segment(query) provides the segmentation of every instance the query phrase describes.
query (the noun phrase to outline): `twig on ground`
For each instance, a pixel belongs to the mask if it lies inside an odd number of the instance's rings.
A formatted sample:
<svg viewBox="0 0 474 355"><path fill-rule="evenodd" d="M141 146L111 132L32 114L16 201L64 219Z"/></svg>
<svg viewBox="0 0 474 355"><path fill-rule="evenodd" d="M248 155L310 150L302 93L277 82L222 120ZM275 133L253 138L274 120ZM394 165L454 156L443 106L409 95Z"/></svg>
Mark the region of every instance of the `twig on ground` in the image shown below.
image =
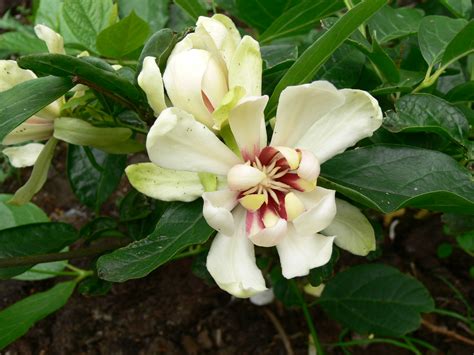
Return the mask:
<svg viewBox="0 0 474 355"><path fill-rule="evenodd" d="M265 308L263 310L274 326L280 336L288 355L294 355L294 352L292 348L290 340L283 327L275 315L269 309Z"/></svg>
<svg viewBox="0 0 474 355"><path fill-rule="evenodd" d="M443 326L439 326L434 324L430 322L425 319L422 319L422 324L431 331L438 334L444 335L448 337L472 346L474 346L474 340L463 336L451 330L450 330Z"/></svg>

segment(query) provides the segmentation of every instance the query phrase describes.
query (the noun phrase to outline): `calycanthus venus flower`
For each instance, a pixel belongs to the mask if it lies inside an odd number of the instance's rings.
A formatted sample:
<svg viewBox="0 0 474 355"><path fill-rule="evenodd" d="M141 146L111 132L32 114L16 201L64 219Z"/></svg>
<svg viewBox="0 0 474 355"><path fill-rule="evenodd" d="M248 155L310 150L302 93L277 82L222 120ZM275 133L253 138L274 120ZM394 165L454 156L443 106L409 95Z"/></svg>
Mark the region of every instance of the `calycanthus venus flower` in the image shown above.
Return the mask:
<svg viewBox="0 0 474 355"><path fill-rule="evenodd" d="M364 91L348 89L339 90L327 81L317 81L310 84L288 87L280 95L273 135L268 145L264 114L264 110L269 97L256 94L236 95L225 104L225 118L219 122L229 127L236 146L228 147L215 133L216 121L211 122L195 116L201 112L180 103L178 107L160 107L160 114L148 134L146 145L151 162L132 165L125 169L130 182L137 190L151 197L167 201L191 201L201 197L204 201L203 214L208 224L218 231L212 243L207 260L207 269L221 288L238 297L248 297L266 290L265 279L256 264L254 246L277 248L284 277L289 278L307 275L311 269L326 264L331 256L333 243L356 254L364 255L374 248L373 229L360 211L346 202L335 198L335 192L318 186L317 181L322 163L368 136L381 126L382 112L376 100ZM144 66L139 82L153 108L154 94L164 104L164 92L156 64L153 57L148 68ZM201 78L201 87L190 84L183 98L201 97L201 101L213 118L217 109L206 104L206 99L202 94L205 79ZM254 87L261 79L261 60L259 69L242 74L241 87ZM173 76L177 86L186 87L186 78ZM363 243L351 239L355 233L368 235ZM205 93L213 92L213 81L209 81ZM173 99L165 79L165 86L173 104ZM209 183L208 175L215 176L213 183ZM239 58L242 63L248 62L245 58ZM168 65L176 59L170 58Z"/></svg>

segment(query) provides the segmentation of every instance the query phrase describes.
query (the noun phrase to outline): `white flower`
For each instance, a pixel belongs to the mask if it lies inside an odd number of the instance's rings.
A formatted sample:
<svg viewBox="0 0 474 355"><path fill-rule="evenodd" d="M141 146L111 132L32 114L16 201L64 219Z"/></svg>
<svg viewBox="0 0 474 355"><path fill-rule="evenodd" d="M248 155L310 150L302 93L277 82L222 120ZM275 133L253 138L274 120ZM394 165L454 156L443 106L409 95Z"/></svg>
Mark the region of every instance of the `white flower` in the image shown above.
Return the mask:
<svg viewBox="0 0 474 355"><path fill-rule="evenodd" d="M190 179L190 172L216 174L220 180L228 181L216 191L202 193L204 204L203 213L209 225L218 231L208 255L207 266L210 273L221 288L238 297L249 297L266 289L265 281L255 262L254 245L265 247L276 246L280 258L283 275L287 278L307 275L311 269L326 264L330 259L334 237L319 233L329 227L336 215L335 191L317 187L319 165L364 138L370 136L382 123L382 113L377 101L365 91L347 89L338 90L328 82L318 81L310 84L285 88L280 97L273 136L268 147L264 119L264 109L268 100L267 96L252 96L241 99L229 112L228 121L239 150L238 155L228 147L207 127L181 108L164 109L147 135L147 149L151 161L163 170L170 169L175 170L175 181L171 184L168 177L157 170L149 169L149 163L141 165L158 174L144 178L142 173L137 184L135 176L141 169L140 165L127 168L127 174L132 184L139 190L154 197L165 196L167 200L191 200L188 190L197 198L202 188L198 178ZM335 230L342 233L352 227L339 222ZM361 214L356 208L345 210L345 216Z"/></svg>
<svg viewBox="0 0 474 355"><path fill-rule="evenodd" d="M139 76L138 83L146 94L150 105L154 110L156 115L166 108L163 86L163 82L172 105L190 113L199 121L211 128L220 129L222 124L226 121L228 108L234 106L238 100L245 96L260 96L261 92L262 61L258 42L247 36L241 37L233 22L226 16L218 14L211 18L205 17L199 17L195 32L187 35L182 41L178 42L169 57L163 78L153 56L145 58L142 71Z"/></svg>

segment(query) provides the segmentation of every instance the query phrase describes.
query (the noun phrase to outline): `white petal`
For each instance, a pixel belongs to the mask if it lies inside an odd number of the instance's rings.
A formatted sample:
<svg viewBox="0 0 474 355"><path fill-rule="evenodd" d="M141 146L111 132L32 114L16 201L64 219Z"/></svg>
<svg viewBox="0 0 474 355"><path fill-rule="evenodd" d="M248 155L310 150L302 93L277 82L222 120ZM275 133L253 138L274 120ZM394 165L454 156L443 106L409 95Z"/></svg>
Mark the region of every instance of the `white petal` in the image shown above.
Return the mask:
<svg viewBox="0 0 474 355"><path fill-rule="evenodd" d="M323 232L324 234L336 236L335 243L339 247L356 255L364 256L376 249L375 233L371 224L370 223L360 210L344 200L336 199L337 213L333 221Z"/></svg>
<svg viewBox="0 0 474 355"><path fill-rule="evenodd" d="M298 176L304 179L309 181L313 181L317 179L320 173L320 166L319 162L316 157L312 152L305 150L300 150L301 158L299 166L297 170Z"/></svg>
<svg viewBox="0 0 474 355"><path fill-rule="evenodd" d="M246 190L253 187L257 185L266 178L266 174L258 169L247 164L237 164L232 167L229 171L227 175L227 180L229 188L234 191L239 191Z"/></svg>
<svg viewBox="0 0 474 355"><path fill-rule="evenodd" d="M219 106L221 102L228 90L227 76L221 65L212 57L209 60L208 65L202 80L202 86L201 86L203 95L205 95L205 99L209 100L210 106L212 110L211 113Z"/></svg>
<svg viewBox="0 0 474 355"><path fill-rule="evenodd" d="M335 191L318 187L316 189L310 192L300 192L296 191L294 192L303 203L305 207L306 211L296 218L293 222L294 226L298 233L305 235L314 234L324 229L331 224L336 214Z"/></svg>
<svg viewBox="0 0 474 355"><path fill-rule="evenodd" d="M330 260L332 252L332 248L334 237L328 237L318 234L311 235L307 236L299 235L294 228L290 225L288 229L287 235L277 246L277 248L281 263L283 276L288 279L300 276L304 276L308 274L311 269L325 264Z"/></svg>
<svg viewBox="0 0 474 355"><path fill-rule="evenodd" d="M250 302L255 305L260 306L264 306L269 304L273 302L275 298L275 296L272 288L266 290L256 294L250 297Z"/></svg>
<svg viewBox="0 0 474 355"><path fill-rule="evenodd" d="M339 91L345 99L344 104L328 113L323 117L317 120L301 139L296 143L296 147L310 150L315 154L321 164L332 157L342 152L362 139L370 136L382 125L382 111L378 104L377 100L365 91L349 89L344 89Z"/></svg>
<svg viewBox="0 0 474 355"><path fill-rule="evenodd" d="M210 226L219 232L227 236L231 236L234 235L235 229L233 216L231 212L238 203L237 199L238 193L230 190L219 190L221 191L205 192L202 196L204 202L203 211L203 215L209 225Z"/></svg>
<svg viewBox="0 0 474 355"><path fill-rule="evenodd" d="M34 165L44 146L43 144L37 143L30 143L23 146L5 148L2 153L6 155L10 161L11 165L17 168L29 167Z"/></svg>
<svg viewBox="0 0 474 355"><path fill-rule="evenodd" d="M244 37L237 48L229 66L229 89L238 86L244 87L248 96L261 96L262 72L262 61L258 42L253 39L249 36L244 36Z"/></svg>
<svg viewBox="0 0 474 355"><path fill-rule="evenodd" d="M264 111L266 104L268 101L268 96L263 96L259 97L247 97L243 99L230 111L229 118L230 127L242 154L243 160L253 160L254 157L259 154L260 150L264 148L266 144L266 134L264 122ZM263 134L265 134L265 139L261 139ZM265 141L263 145L261 141Z"/></svg>
<svg viewBox="0 0 474 355"><path fill-rule="evenodd" d="M164 201L179 201L190 202L200 197L204 192L204 190L197 173L164 169L152 163L140 163L128 166L125 171L128 178L132 186L140 192L150 197Z"/></svg>
<svg viewBox="0 0 474 355"><path fill-rule="evenodd" d="M184 111L177 108L168 108L161 113L148 133L146 145L149 157L151 161L160 166L169 169L199 172L207 172L222 175L226 175L230 168L240 162L237 156L223 143L205 126L195 120L193 116Z"/></svg>
<svg viewBox="0 0 474 355"><path fill-rule="evenodd" d="M16 61L10 60L0 60L0 92L5 91L20 83L37 78L37 77L33 72L29 70L21 69L18 65Z"/></svg>
<svg viewBox="0 0 474 355"><path fill-rule="evenodd" d="M50 28L44 25L37 25L33 28L38 38L42 40L46 43L49 52L53 54L65 54L64 44L64 40L62 36Z"/></svg>
<svg viewBox="0 0 474 355"><path fill-rule="evenodd" d="M166 107L163 84L161 73L156 61L155 57L148 56L144 60L142 69L137 79L138 83L141 88L145 93L147 97L148 102L154 111L155 115L158 116Z"/></svg>
<svg viewBox="0 0 474 355"><path fill-rule="evenodd" d="M230 61L232 58L241 40L240 34L232 20L228 17L224 15L220 14L215 14L212 18L222 23L226 27L228 32L226 38L220 47L220 50L224 59L228 66L230 65Z"/></svg>
<svg viewBox="0 0 474 355"><path fill-rule="evenodd" d="M312 83L296 86L290 86L283 90L280 96L277 110L275 126L270 146L279 146L296 147L296 144L314 123L329 112L340 106L344 103L344 97L331 83L324 81L316 81Z"/></svg>
<svg viewBox="0 0 474 355"><path fill-rule="evenodd" d="M46 119L36 116L32 116L26 121L21 124L11 132L3 139L2 144L5 145L17 144L26 142L34 140L36 141L40 141L48 139L52 136L53 132L53 119Z"/></svg>
<svg viewBox="0 0 474 355"><path fill-rule="evenodd" d="M217 101L216 92L209 87L213 85L212 81L215 80L215 87L220 86L226 81L226 77L221 71L220 67L211 56L209 52L199 49L189 49L169 57L166 69L163 75L164 84L169 97L174 106L182 109L194 115L196 119L210 127L213 123L211 114L212 112L205 104L202 93L204 84L209 91L209 100L213 100ZM227 88L223 89L221 98L226 94ZM210 102L214 105L218 105L219 102Z"/></svg>
<svg viewBox="0 0 474 355"><path fill-rule="evenodd" d="M207 259L207 268L210 273L220 288L237 297L246 298L266 290L265 281L261 272L257 267L253 243L246 237L245 228L245 210L242 208L235 208L234 218L237 223L235 234L231 237L218 233L212 243Z"/></svg>
<svg viewBox="0 0 474 355"><path fill-rule="evenodd" d="M266 227L261 229L256 233L247 235L248 237L255 245L263 247L271 247L279 244L285 237L287 233L288 224L286 220L280 218L272 227Z"/></svg>

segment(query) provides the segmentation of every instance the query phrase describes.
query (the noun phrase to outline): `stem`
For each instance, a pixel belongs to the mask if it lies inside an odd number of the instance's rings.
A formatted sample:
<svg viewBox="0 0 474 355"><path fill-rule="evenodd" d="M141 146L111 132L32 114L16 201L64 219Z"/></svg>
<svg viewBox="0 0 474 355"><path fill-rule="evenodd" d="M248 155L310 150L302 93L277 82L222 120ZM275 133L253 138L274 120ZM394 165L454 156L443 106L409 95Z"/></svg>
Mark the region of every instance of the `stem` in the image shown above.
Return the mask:
<svg viewBox="0 0 474 355"><path fill-rule="evenodd" d="M58 272L45 270L33 269L35 268L28 270L28 272L31 272L41 274L45 274L57 276L75 276L78 274L74 272Z"/></svg>
<svg viewBox="0 0 474 355"><path fill-rule="evenodd" d="M177 260L200 254L201 253L208 249L205 249L201 248L201 246L198 246L197 248L189 250L185 252L180 253L176 255L171 259L173 260Z"/></svg>
<svg viewBox="0 0 474 355"><path fill-rule="evenodd" d="M322 347L318 337L317 332L307 305L305 301L294 280L289 280L290 284L297 295L306 321L312 338L313 344L315 346L317 355L323 355L324 351Z"/></svg>
<svg viewBox="0 0 474 355"><path fill-rule="evenodd" d="M384 338L375 338L373 339L363 339L355 340L344 342L340 342L328 344L328 346L333 347L348 347L356 345L362 345L374 343L385 343L393 345L402 348L412 351L413 351L413 348L406 344L392 339Z"/></svg>
<svg viewBox="0 0 474 355"><path fill-rule="evenodd" d="M456 312L444 309L435 309L431 312L438 314L454 318L459 320L462 321L467 324L471 324L472 322L470 319Z"/></svg>
<svg viewBox="0 0 474 355"><path fill-rule="evenodd" d="M433 351L437 351L438 349L429 343L425 341L415 338L407 336L403 337L412 342L412 343L417 344L428 349Z"/></svg>
<svg viewBox="0 0 474 355"><path fill-rule="evenodd" d="M417 355L422 355L421 353L416 347L410 339L404 336L403 338L408 346L410 346L412 351Z"/></svg>
<svg viewBox="0 0 474 355"><path fill-rule="evenodd" d="M131 240L125 239L114 239L109 241L106 243L101 243L87 248L77 249L72 251L60 253L54 253L37 255L14 257L0 259L0 268L14 267L21 266L33 265L42 263L88 257L98 255L102 253L123 247L129 244Z"/></svg>

